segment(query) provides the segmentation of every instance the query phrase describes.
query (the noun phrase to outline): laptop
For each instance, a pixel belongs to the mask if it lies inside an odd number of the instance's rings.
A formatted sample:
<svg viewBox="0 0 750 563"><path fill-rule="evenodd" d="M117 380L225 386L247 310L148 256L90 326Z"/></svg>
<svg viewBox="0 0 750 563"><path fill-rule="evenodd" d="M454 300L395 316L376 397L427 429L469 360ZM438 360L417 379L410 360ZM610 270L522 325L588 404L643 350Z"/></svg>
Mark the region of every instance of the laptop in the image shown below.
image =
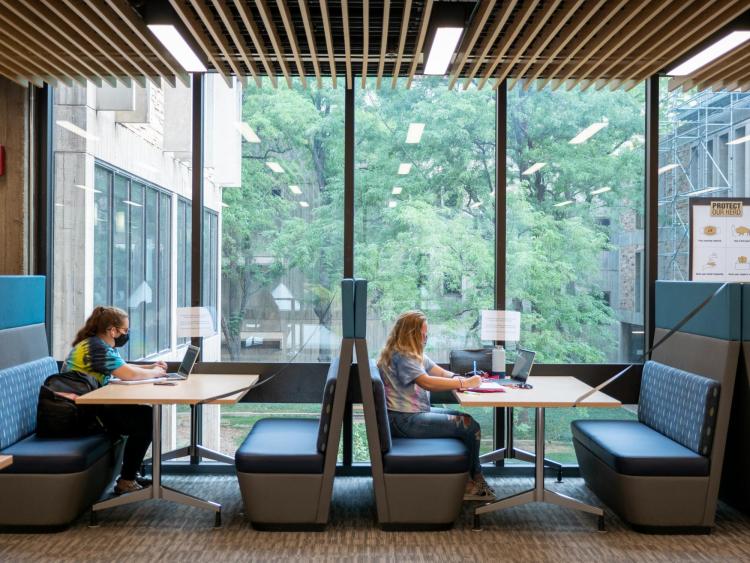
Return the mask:
<svg viewBox="0 0 750 563"><path fill-rule="evenodd" d="M510 378L504 379L498 381L499 385L506 386L516 385L522 388L532 388L527 382L534 360L536 352L519 348L518 347L516 360Z"/></svg>
<svg viewBox="0 0 750 563"><path fill-rule="evenodd" d="M189 344L177 372L171 372L166 374L166 378L170 380L187 380L195 364L201 348Z"/></svg>

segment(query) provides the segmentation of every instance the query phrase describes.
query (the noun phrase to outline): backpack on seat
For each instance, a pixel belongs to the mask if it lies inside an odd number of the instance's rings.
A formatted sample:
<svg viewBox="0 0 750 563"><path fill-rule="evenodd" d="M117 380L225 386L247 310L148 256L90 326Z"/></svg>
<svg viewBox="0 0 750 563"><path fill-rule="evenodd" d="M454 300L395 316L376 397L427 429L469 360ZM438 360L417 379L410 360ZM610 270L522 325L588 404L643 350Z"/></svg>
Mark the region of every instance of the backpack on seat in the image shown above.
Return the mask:
<svg viewBox="0 0 750 563"><path fill-rule="evenodd" d="M83 395L100 387L99 382L91 376L75 371L70 371L49 376L40 388L37 410L37 421L36 434L41 437L50 438L64 438L80 436L98 433L104 430L102 425L96 416L95 407L90 405L77 405L73 400L58 393L72 393L76 395Z"/></svg>

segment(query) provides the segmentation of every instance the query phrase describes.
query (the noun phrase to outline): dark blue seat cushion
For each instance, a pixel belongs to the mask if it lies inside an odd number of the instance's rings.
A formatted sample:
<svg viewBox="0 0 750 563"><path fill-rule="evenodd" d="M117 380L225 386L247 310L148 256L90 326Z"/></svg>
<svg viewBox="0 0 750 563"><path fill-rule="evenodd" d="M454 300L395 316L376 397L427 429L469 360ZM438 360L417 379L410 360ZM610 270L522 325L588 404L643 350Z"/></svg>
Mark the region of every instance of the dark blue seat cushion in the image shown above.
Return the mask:
<svg viewBox="0 0 750 563"><path fill-rule="evenodd" d="M236 471L246 473L323 473L324 455L317 450L317 442L319 421L315 419L270 418L258 420L235 454Z"/></svg>
<svg viewBox="0 0 750 563"><path fill-rule="evenodd" d="M467 472L469 468L469 460L466 448L460 440L453 438L393 438L391 450L383 455L384 473L409 474L429 474L460 473Z"/></svg>
<svg viewBox="0 0 750 563"><path fill-rule="evenodd" d="M573 438L618 473L626 475L641 476L707 476L709 472L709 458L700 455L638 421L620 420L576 420L571 423Z"/></svg>
<svg viewBox="0 0 750 563"><path fill-rule="evenodd" d="M32 435L2 450L0 454L13 456L13 463L0 473L29 474L58 474L75 473L84 471L112 450L114 443L112 438L105 434L101 434L72 438L42 438Z"/></svg>

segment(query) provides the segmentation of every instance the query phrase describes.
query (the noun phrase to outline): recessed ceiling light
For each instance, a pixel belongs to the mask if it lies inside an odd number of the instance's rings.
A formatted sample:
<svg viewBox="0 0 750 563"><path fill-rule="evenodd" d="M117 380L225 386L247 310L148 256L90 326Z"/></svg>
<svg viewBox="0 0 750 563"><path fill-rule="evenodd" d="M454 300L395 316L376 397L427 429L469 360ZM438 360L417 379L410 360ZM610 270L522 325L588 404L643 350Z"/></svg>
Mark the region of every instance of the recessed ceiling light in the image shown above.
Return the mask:
<svg viewBox="0 0 750 563"><path fill-rule="evenodd" d="M703 50L680 65L667 72L667 75L676 76L683 76L691 74L696 70L735 48L750 39L750 31L736 31L730 33L713 44Z"/></svg>
<svg viewBox="0 0 750 563"><path fill-rule="evenodd" d="M425 123L411 123L408 129L406 139L406 144L415 144L419 143L423 134Z"/></svg>
<svg viewBox="0 0 750 563"><path fill-rule="evenodd" d="M667 165L666 165L658 169L658 174L660 175L673 169L677 168L679 165L675 163Z"/></svg>
<svg viewBox="0 0 750 563"><path fill-rule="evenodd" d="M536 172L545 166L547 164L544 162L538 162L528 168L524 171L523 170L522 175L530 175Z"/></svg>
<svg viewBox="0 0 750 563"><path fill-rule="evenodd" d="M393 200L390 200L388 204L389 209L390 208L394 208L397 206L397 202Z"/></svg>
<svg viewBox="0 0 750 563"><path fill-rule="evenodd" d="M60 203L55 203L55 206L58 207L64 207L64 204Z"/></svg>
<svg viewBox="0 0 750 563"><path fill-rule="evenodd" d="M401 187L395 186L397 187L393 187L392 191L392 195L399 195L402 191L402 187Z"/></svg>
<svg viewBox="0 0 750 563"><path fill-rule="evenodd" d="M305 208L309 207L309 206L308 202L304 201L300 201L299 204L301 207Z"/></svg>
<svg viewBox="0 0 750 563"><path fill-rule="evenodd" d="M289 188L292 193L298 195L302 193L302 191L299 186L295 185L289 185Z"/></svg>
<svg viewBox="0 0 750 563"><path fill-rule="evenodd" d="M592 195L596 195L610 191L611 191L611 187L607 186L594 190L589 193Z"/></svg>
<svg viewBox="0 0 750 563"><path fill-rule="evenodd" d="M599 131L604 128L608 126L608 121L609 120L605 119L600 122L594 123L590 125L581 131L573 138L569 142L569 144L582 144Z"/></svg>
<svg viewBox="0 0 750 563"><path fill-rule="evenodd" d="M283 173L284 171L282 167L276 162L272 161L270 161L265 163L273 172L278 173Z"/></svg>
<svg viewBox="0 0 750 563"><path fill-rule="evenodd" d="M567 201L560 202L556 204L554 204L554 207L561 207L569 205L574 203L574 201L572 200L565 200Z"/></svg>
<svg viewBox="0 0 750 563"><path fill-rule="evenodd" d="M750 141L750 135L745 135L727 143L729 145L735 145L743 143Z"/></svg>
<svg viewBox="0 0 750 563"><path fill-rule="evenodd" d="M65 120L59 120L55 122L59 126L77 135L91 141L99 141L98 137L75 125L69 121Z"/></svg>
<svg viewBox="0 0 750 563"><path fill-rule="evenodd" d="M439 27L436 31L424 68L423 74L428 75L445 75L451 60L463 31L462 27Z"/></svg>
<svg viewBox="0 0 750 563"><path fill-rule="evenodd" d="M173 25L147 25L151 31L187 72L207 72L206 68L182 36Z"/></svg>
<svg viewBox="0 0 750 563"><path fill-rule="evenodd" d="M259 143L262 141L260 139L251 127L245 122L236 122L235 126L245 140L250 143Z"/></svg>
<svg viewBox="0 0 750 563"><path fill-rule="evenodd" d="M410 170L411 170L412 164L410 163L401 163L399 166L398 170L398 174L400 175L404 175L409 174Z"/></svg>

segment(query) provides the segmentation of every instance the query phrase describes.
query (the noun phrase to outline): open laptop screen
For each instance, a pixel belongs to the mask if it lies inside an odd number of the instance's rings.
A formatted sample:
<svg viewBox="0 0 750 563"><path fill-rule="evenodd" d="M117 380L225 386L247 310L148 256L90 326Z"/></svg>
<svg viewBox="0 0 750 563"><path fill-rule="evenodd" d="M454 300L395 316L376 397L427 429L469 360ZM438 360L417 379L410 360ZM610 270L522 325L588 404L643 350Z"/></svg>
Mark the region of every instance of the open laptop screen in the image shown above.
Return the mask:
<svg viewBox="0 0 750 563"><path fill-rule="evenodd" d="M515 380L525 382L529 376L536 352L518 348L517 351L517 355L511 376Z"/></svg>
<svg viewBox="0 0 750 563"><path fill-rule="evenodd" d="M201 349L195 346L189 345L185 353L185 355L178 369L177 373L182 376L186 377L190 374L195 363L200 350Z"/></svg>

